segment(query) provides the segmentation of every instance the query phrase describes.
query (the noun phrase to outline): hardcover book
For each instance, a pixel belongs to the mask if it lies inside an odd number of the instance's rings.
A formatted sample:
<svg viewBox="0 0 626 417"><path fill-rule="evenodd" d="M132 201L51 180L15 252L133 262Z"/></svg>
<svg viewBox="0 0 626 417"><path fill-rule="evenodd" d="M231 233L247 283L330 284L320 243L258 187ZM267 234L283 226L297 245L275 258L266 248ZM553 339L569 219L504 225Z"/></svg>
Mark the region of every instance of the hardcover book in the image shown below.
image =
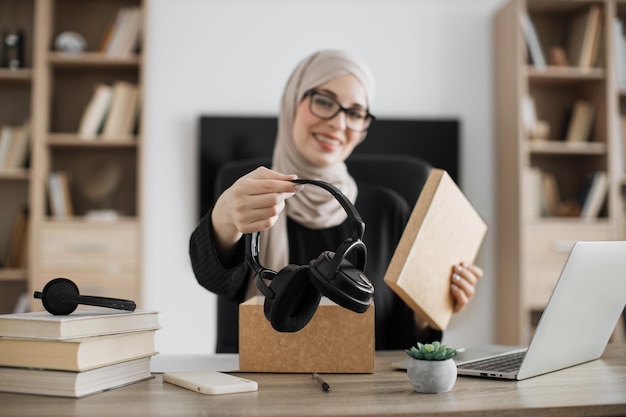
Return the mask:
<svg viewBox="0 0 626 417"><path fill-rule="evenodd" d="M535 67L540 68L544 68L546 65L546 61L540 42L539 37L530 16L526 13L523 13L520 17L520 22L526 41L530 58L530 60Z"/></svg>
<svg viewBox="0 0 626 417"><path fill-rule="evenodd" d="M432 169L411 215L385 275L384 280L407 304L412 310L436 329L445 330L453 313L453 302L450 290L450 279L453 266L463 261L473 263L480 248L487 230L487 225L445 170Z"/></svg>
<svg viewBox="0 0 626 417"><path fill-rule="evenodd" d="M103 127L101 135L103 139L114 140L127 140L131 138L138 115L138 87L134 84L124 81L118 81L113 84L113 97L109 112Z"/></svg>
<svg viewBox="0 0 626 417"><path fill-rule="evenodd" d="M95 139L101 131L107 117L113 98L113 88L107 84L101 83L96 84L91 98L84 110L79 124L78 134L82 139L89 140Z"/></svg>
<svg viewBox="0 0 626 417"><path fill-rule="evenodd" d="M80 372L73 372L24 368L0 367L0 391L5 392L78 398L127 385L144 380L152 378L150 371L150 357L146 357ZM47 413L42 409L42 414Z"/></svg>
<svg viewBox="0 0 626 417"><path fill-rule="evenodd" d="M159 329L158 312L149 310L121 311L115 311L105 308L79 308L70 315L53 315L45 311L0 315L0 336L46 339L65 339L113 334L144 330Z"/></svg>
<svg viewBox="0 0 626 417"><path fill-rule="evenodd" d="M599 39L601 36L601 10L600 6L596 4L592 4L575 13L572 18L570 23L568 41L568 58L570 65L588 68L593 66L597 52Z"/></svg>
<svg viewBox="0 0 626 417"><path fill-rule="evenodd" d="M154 343L155 334L156 330L134 332L72 339L55 340L45 339L0 337L0 366L52 369L70 371L83 371L156 354Z"/></svg>
<svg viewBox="0 0 626 417"><path fill-rule="evenodd" d="M600 213L608 191L608 177L606 171L598 171L593 173L591 184L581 209L581 217L585 219L596 219Z"/></svg>

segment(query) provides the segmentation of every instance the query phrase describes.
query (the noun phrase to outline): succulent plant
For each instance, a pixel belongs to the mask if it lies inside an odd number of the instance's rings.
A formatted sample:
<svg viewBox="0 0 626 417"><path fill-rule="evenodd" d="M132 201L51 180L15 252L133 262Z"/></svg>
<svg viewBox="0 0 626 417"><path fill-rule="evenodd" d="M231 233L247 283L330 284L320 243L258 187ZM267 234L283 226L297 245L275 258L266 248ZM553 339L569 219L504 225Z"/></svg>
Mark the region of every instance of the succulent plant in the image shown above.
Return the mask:
<svg viewBox="0 0 626 417"><path fill-rule="evenodd" d="M410 357L421 360L442 361L455 357L459 351L453 348L448 348L445 344L441 344L438 340L431 343L423 344L418 342L417 345L405 350Z"/></svg>

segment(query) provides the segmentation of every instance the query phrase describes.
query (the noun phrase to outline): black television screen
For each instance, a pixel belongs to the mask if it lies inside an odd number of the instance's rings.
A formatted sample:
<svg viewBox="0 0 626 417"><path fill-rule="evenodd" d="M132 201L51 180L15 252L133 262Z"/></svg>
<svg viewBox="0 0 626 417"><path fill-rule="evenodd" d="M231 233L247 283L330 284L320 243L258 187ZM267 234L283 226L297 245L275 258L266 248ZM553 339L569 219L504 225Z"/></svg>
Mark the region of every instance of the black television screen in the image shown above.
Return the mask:
<svg viewBox="0 0 626 417"><path fill-rule="evenodd" d="M277 127L277 117L259 117L213 116L206 115L200 117L199 158L200 179L199 184L199 215L201 216L211 208L215 198L215 179L219 168L224 162L251 158L266 157L271 158ZM433 166L446 170L455 181L459 184L459 146L460 122L455 119L376 119L369 130L366 140L356 147L354 153L397 154L417 156L430 162Z"/></svg>

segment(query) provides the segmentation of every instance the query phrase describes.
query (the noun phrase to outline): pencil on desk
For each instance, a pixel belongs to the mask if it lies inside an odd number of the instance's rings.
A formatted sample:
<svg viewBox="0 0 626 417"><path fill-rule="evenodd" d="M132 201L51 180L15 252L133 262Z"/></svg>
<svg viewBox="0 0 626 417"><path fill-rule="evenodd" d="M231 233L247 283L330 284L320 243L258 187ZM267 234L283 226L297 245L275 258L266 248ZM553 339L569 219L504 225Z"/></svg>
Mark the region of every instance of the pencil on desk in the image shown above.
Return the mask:
<svg viewBox="0 0 626 417"><path fill-rule="evenodd" d="M329 391L330 389L330 385L316 373L313 373L312 376L313 379L320 384L322 389L325 391Z"/></svg>

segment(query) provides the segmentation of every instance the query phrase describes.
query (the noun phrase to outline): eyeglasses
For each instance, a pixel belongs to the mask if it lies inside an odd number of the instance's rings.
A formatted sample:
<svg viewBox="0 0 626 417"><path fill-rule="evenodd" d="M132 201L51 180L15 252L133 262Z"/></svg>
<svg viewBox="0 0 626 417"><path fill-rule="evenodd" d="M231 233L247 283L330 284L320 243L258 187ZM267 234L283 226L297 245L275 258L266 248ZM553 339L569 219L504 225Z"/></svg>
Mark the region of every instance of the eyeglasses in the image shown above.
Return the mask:
<svg viewBox="0 0 626 417"><path fill-rule="evenodd" d="M337 116L340 112L344 112L346 116L346 127L350 130L357 132L365 132L376 118L366 110L354 108L345 108L335 99L315 90L308 90L304 95L305 98L310 96L309 105L309 109L312 114L324 120L330 120Z"/></svg>

